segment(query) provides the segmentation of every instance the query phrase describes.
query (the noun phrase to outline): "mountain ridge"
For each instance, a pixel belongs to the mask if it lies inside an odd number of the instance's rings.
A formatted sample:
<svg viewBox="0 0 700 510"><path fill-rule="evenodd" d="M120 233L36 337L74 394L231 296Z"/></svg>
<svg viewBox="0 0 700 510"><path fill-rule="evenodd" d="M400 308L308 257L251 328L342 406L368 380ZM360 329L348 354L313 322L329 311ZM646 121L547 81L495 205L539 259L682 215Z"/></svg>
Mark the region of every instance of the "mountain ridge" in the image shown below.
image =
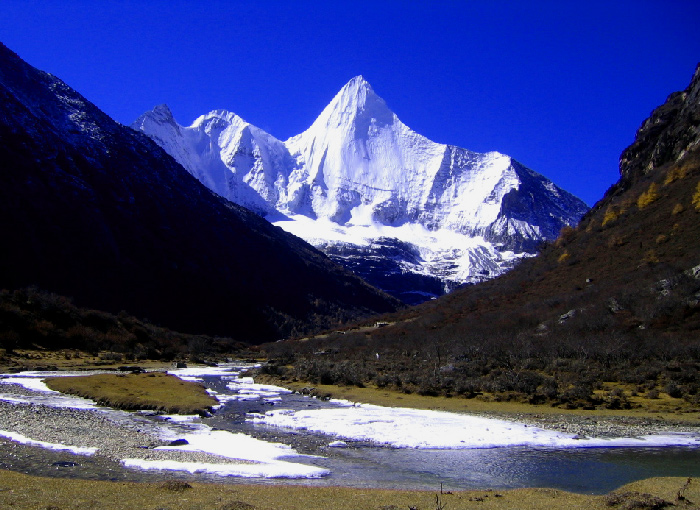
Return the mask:
<svg viewBox="0 0 700 510"><path fill-rule="evenodd" d="M378 238L395 239L396 243L414 243L423 262L416 264L398 262L392 270L394 276L443 281L443 290L495 276L512 267L516 260L533 252L541 241L555 238L563 226L575 224L588 208L585 204L540 175L500 152L479 153L432 141L408 128L360 75L344 85L307 130L283 142L245 122L226 110L216 110L198 118L190 127L156 121L157 113L143 115L131 126L151 136L195 176L219 194L256 211L279 226L311 242L348 267L357 265L364 258L382 256L367 247ZM373 284L386 276L367 267L359 272ZM207 131L200 119L215 119L223 125L221 131ZM442 231L462 235L462 239L443 245ZM335 256L338 235L344 253L355 252L351 259ZM422 233L405 235L405 226L421 227ZM208 157L219 154L219 160L196 158L197 153ZM313 225L303 218L331 222ZM334 230L323 240L324 229Z"/></svg>

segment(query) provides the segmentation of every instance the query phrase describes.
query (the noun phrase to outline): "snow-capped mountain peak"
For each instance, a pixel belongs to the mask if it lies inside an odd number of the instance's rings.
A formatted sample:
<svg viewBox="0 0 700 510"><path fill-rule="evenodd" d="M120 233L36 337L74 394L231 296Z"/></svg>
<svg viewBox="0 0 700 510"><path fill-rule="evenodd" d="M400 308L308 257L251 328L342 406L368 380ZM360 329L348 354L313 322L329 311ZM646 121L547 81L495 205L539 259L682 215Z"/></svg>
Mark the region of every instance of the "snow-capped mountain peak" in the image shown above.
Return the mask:
<svg viewBox="0 0 700 510"><path fill-rule="evenodd" d="M337 94L316 120L310 130L317 129L321 127L331 128L333 127L354 128L356 134L362 135L373 121L384 125L393 123L395 117L382 98L376 94L369 83L361 76L357 76L348 82Z"/></svg>
<svg viewBox="0 0 700 510"><path fill-rule="evenodd" d="M381 243L380 251L399 249L404 255L396 256L394 272L422 273L451 284L493 277L511 266L514 260L531 252L540 241L555 238L563 226L575 224L588 207L579 200L506 155L495 152L481 154L453 146L433 142L404 125L361 75L345 84L307 130L283 142L222 109L200 117L188 128L172 123L161 107L141 117L134 127L149 134L195 176L214 191L271 219L281 213L287 218L277 224L331 253L341 244L345 246L336 257L339 261L355 248L366 250L376 239L395 240ZM398 259L410 252L411 263ZM322 231L333 237L324 241ZM146 115L156 120L143 121Z"/></svg>

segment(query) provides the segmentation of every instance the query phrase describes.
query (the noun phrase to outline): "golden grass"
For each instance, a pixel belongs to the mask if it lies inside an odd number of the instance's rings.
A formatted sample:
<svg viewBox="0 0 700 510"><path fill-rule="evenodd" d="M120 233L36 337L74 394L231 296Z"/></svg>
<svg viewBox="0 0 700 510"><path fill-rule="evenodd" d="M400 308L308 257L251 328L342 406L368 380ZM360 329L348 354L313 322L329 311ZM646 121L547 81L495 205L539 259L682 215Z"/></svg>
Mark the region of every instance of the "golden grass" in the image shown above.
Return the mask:
<svg viewBox="0 0 700 510"><path fill-rule="evenodd" d="M163 372L151 372L135 374L102 374L86 376L48 378L45 382L51 389L65 393L92 399L103 405L128 410L149 409L178 414L201 414L217 404L217 400L206 392L203 385L193 382L185 381Z"/></svg>
<svg viewBox="0 0 700 510"><path fill-rule="evenodd" d="M240 510L265 509L305 510L420 509L435 509L442 505L449 510L480 508L497 510L515 508L524 510L553 509L586 509L622 508L608 506L606 497L576 494L552 489L521 489L505 491L458 491L440 495L438 491L409 491L277 485L208 484L190 483L188 488L179 483L124 483L36 477L0 470L0 508L69 510L88 509L140 510L146 508ZM143 374L106 374L94 376L53 378L47 381L50 387L59 391L84 395L114 407L133 408L149 407L170 412L196 412L193 408L203 409L215 402L199 384L185 382L163 373ZM381 389L314 385L317 391L339 398L388 406L465 412L515 414L546 413L651 417L700 422L698 413L679 414L669 411L665 416L653 410L590 411L570 410L512 402L491 402L475 399L429 397ZM687 478L656 478L627 484L615 493L647 493L687 508L700 508L700 483L694 480L683 492L684 501L676 501L679 491L686 482ZM93 368L101 364L89 359L61 356L66 361L62 369ZM298 390L310 385L299 382L293 383L267 377L268 381ZM655 404L665 409L673 407L674 402L661 398ZM199 404L189 404L192 395Z"/></svg>
<svg viewBox="0 0 700 510"><path fill-rule="evenodd" d="M325 385L313 385L307 382L293 382L268 376L257 376L258 382L269 382L295 390L313 386L322 394L327 393L336 398L393 407L407 407L450 411L505 414L573 414L585 416L628 416L642 418L649 418L700 425L700 412L682 399L675 399L661 392L658 399L650 399L642 395L628 398L635 408L620 410L588 410L576 409L572 410L546 405L533 405L517 402L497 402L489 400L488 394L484 400L479 398L471 399L422 396L417 394L406 394L401 392L373 387L362 388ZM18 351L12 356L5 355L0 357L12 361L12 366L28 370L41 366L51 365L63 370L114 369L126 363L122 361L111 361L75 350L49 351ZM146 360L132 363L146 369L162 369L170 367L171 363L154 360ZM629 395L634 388L630 385L605 383L604 391L608 391L615 387L621 387ZM0 372L5 372L10 367L0 360Z"/></svg>
<svg viewBox="0 0 700 510"><path fill-rule="evenodd" d="M137 365L144 369L159 369L171 367L173 363L156 360L140 360L136 362L114 359L113 353L101 352L97 356L75 349L47 350L25 349L16 349L9 355L4 349L0 349L0 373L21 370L33 370L40 368L54 367L59 370L79 370L102 369L108 370L117 368L124 365Z"/></svg>
<svg viewBox="0 0 700 510"><path fill-rule="evenodd" d="M436 495L447 510L455 510L477 508L498 510L515 508L524 510L555 509L574 509L591 510L607 508L606 497L576 494L550 489L520 489L504 491L460 491L440 495L438 491L410 491L279 485L206 484L177 482L153 483L123 483L34 477L0 469L0 508L73 510L84 509L135 510L162 508L173 510L243 510L262 509L307 510L351 510L406 509L411 507L423 510L437 508ZM686 482L687 478L655 478L634 483L618 489L617 493L632 492L647 493L674 503L679 490ZM684 493L685 501L700 502L700 483L693 480ZM683 504L683 508L699 508L694 505Z"/></svg>
<svg viewBox="0 0 700 510"><path fill-rule="evenodd" d="M154 483L126 483L34 477L9 471L0 471L0 508L69 510L76 509L140 510L146 508L167 508L171 510L209 509L228 510L276 509L295 510L366 510L419 508L423 510L437 508L439 503L450 510L475 508L494 509L518 508L523 510L556 509L575 509L590 510L607 508L606 497L577 494L551 489L518 489L503 491L457 491L450 494L441 494L437 491L413 491L272 485L207 484L176 482ZM652 478L621 487L616 493L634 492L651 494L670 502L676 502L679 489L686 483L687 478ZM682 503L684 508L699 508L694 503L700 502L700 483L693 480L683 494L689 504Z"/></svg>

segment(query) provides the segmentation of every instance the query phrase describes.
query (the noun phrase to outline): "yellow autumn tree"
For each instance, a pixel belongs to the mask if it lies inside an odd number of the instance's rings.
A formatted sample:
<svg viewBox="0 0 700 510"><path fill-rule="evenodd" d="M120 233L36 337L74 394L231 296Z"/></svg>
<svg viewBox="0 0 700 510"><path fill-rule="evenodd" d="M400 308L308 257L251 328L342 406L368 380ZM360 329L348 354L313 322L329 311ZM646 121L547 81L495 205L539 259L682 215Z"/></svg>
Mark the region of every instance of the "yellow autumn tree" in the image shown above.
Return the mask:
<svg viewBox="0 0 700 510"><path fill-rule="evenodd" d="M652 183L646 191L640 195L637 201L637 205L639 209L643 209L655 201L659 198L658 188L656 183Z"/></svg>
<svg viewBox="0 0 700 510"><path fill-rule="evenodd" d="M696 190L692 198L692 204L698 212L699 210L700 212L700 182L698 182L698 186L697 184Z"/></svg>
<svg viewBox="0 0 700 510"><path fill-rule="evenodd" d="M624 210L616 206L609 206L606 211L602 223L603 228L608 224L616 220L620 215L624 213Z"/></svg>

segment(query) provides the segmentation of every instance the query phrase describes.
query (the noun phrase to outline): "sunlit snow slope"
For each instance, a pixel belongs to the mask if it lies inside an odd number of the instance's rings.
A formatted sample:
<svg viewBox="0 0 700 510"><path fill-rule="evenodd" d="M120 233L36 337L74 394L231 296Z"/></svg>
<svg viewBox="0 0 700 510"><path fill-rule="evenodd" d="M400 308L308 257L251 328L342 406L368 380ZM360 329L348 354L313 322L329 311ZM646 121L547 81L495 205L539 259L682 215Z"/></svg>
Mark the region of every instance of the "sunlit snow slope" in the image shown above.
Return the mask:
<svg viewBox="0 0 700 510"><path fill-rule="evenodd" d="M502 273L519 258L533 252L538 242L556 237L563 226L575 224L588 208L583 202L507 156L496 152L483 154L433 142L404 125L360 75L344 86L308 130L283 142L229 112L218 109L198 118L189 128L178 125L166 105L160 106L138 118L133 127L149 135L203 183L219 194L257 212L284 229L303 238L376 285L409 302L417 302L442 293L462 283L479 281Z"/></svg>

